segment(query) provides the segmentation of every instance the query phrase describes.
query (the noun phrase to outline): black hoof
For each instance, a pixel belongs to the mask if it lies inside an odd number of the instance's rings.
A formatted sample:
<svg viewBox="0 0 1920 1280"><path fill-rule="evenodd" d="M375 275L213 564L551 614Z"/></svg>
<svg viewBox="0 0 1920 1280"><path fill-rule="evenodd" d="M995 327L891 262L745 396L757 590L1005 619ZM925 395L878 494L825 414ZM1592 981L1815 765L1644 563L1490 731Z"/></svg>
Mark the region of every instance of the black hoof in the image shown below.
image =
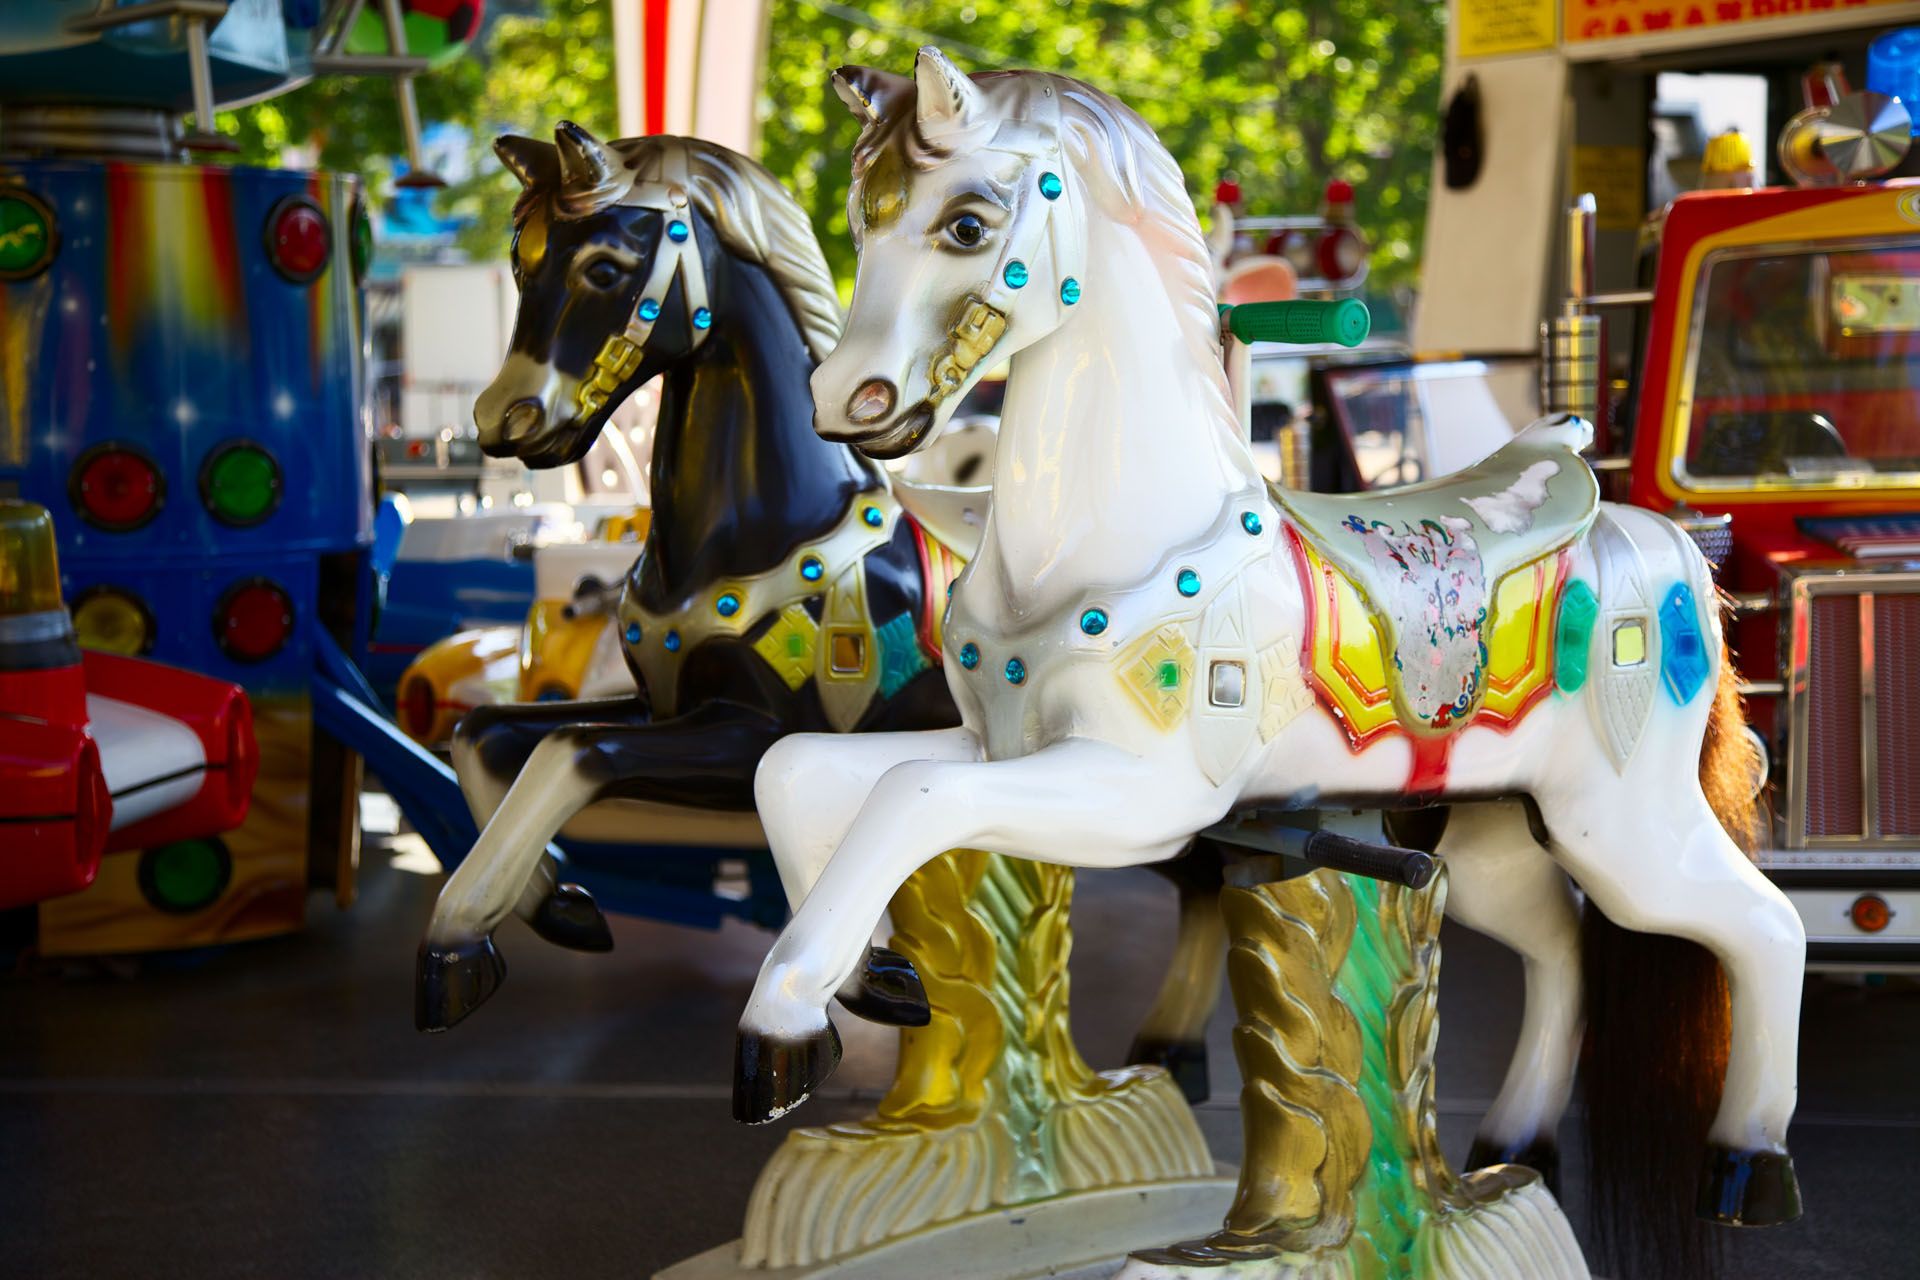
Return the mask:
<svg viewBox="0 0 1920 1280"><path fill-rule="evenodd" d="M841 1041L830 1020L824 1029L799 1039L772 1036L741 1030L736 1037L736 1070L733 1105L735 1119L746 1124L764 1123L780 1117L802 1103L833 1071L841 1058Z"/></svg>
<svg viewBox="0 0 1920 1280"><path fill-rule="evenodd" d="M1210 1085L1207 1050L1204 1041L1169 1041L1141 1038L1135 1041L1128 1054L1127 1061L1134 1064L1160 1066L1168 1072L1190 1104L1205 1102L1210 1097Z"/></svg>
<svg viewBox="0 0 1920 1280"><path fill-rule="evenodd" d="M444 947L423 940L418 953L416 976L416 1028L431 1032L444 1031L464 1019L497 990L507 973L504 960L490 936Z"/></svg>
<svg viewBox="0 0 1920 1280"><path fill-rule="evenodd" d="M538 936L558 946L584 952L609 952L615 946L609 925L586 889L578 884L560 884L539 906L527 922Z"/></svg>
<svg viewBox="0 0 1920 1280"><path fill-rule="evenodd" d="M1701 1218L1725 1225L1759 1227L1780 1225L1801 1217L1802 1203L1791 1157L1784 1152L1752 1151L1741 1152L1715 1145L1709 1146L1701 1178L1696 1213Z"/></svg>
<svg viewBox="0 0 1920 1280"><path fill-rule="evenodd" d="M1549 1138L1536 1136L1531 1142L1500 1144L1482 1136L1476 1135L1465 1166L1467 1172L1501 1164L1519 1165L1532 1169L1540 1175L1548 1190L1559 1197L1559 1157L1556 1144Z"/></svg>
<svg viewBox="0 0 1920 1280"><path fill-rule="evenodd" d="M930 1021L930 1009L922 982L911 962L901 954L886 948L872 947L856 980L856 990L836 997L847 1010L862 1019L884 1025L903 1027L925 1027Z"/></svg>

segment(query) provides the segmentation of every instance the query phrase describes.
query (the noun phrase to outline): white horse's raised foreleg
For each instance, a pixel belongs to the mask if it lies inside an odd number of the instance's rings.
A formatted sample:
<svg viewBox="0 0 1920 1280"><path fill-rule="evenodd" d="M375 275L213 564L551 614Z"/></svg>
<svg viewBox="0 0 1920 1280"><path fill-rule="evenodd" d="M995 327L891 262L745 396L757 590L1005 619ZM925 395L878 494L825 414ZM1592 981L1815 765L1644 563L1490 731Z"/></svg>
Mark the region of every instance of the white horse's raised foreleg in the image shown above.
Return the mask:
<svg viewBox="0 0 1920 1280"><path fill-rule="evenodd" d="M1162 860L1178 853L1194 831L1217 819L1228 803L1201 776L1168 760L1148 760L1103 742L1071 738L1024 757L990 763L912 758L883 772L844 837L766 960L741 1023L736 1063L735 1113L748 1123L769 1120L799 1104L834 1068L840 1048L825 1007L859 963L871 932L898 887L918 868L947 849L966 847L1077 866L1123 866Z"/></svg>
<svg viewBox="0 0 1920 1280"><path fill-rule="evenodd" d="M1447 915L1519 953L1525 965L1525 1010L1515 1052L1495 1102L1479 1126L1466 1168L1472 1169L1500 1163L1517 1163L1536 1169L1554 1186L1558 1170L1556 1130L1570 1099L1582 1025L1579 909L1571 882L1531 832L1524 806L1511 800L1453 807L1436 853L1447 868Z"/></svg>

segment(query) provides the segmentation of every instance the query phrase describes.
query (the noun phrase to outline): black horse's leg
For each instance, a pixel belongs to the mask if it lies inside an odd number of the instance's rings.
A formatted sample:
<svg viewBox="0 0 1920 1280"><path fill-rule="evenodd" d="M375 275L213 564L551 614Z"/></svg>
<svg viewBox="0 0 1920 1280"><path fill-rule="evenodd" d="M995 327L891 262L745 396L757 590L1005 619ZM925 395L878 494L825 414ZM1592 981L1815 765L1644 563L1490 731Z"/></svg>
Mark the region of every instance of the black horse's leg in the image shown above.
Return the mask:
<svg viewBox="0 0 1920 1280"><path fill-rule="evenodd" d="M500 921L532 898L534 917L574 938L599 918L584 892L552 885L551 871L541 877L544 847L568 819L594 801L617 796L704 808L737 810L751 807L752 776L759 759L784 728L767 713L726 702L714 702L672 720L636 724L586 723L556 728L539 739L482 832L476 846L443 888L421 949L417 974L416 1022L424 1030L442 1030L459 1021L495 992L506 970L492 936Z"/></svg>
<svg viewBox="0 0 1920 1280"><path fill-rule="evenodd" d="M1179 932L1164 982L1130 1049L1129 1062L1163 1066L1193 1104L1207 1100L1210 1091L1205 1031L1218 1001L1226 953L1226 935L1218 904L1222 886L1223 853L1215 843L1202 837L1185 856L1155 865L1179 890Z"/></svg>

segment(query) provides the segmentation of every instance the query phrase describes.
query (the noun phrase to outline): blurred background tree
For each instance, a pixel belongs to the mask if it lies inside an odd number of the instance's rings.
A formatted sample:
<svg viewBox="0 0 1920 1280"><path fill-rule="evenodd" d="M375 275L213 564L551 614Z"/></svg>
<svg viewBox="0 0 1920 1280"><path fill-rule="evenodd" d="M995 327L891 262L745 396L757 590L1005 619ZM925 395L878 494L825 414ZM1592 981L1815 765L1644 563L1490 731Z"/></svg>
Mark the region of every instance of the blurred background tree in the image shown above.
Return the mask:
<svg viewBox="0 0 1920 1280"><path fill-rule="evenodd" d="M1248 213L1317 213L1326 181L1340 177L1355 185L1358 220L1374 245L1374 276L1381 284L1411 284L1416 274L1437 128L1445 14L1444 0L1296 0L1289 4L1204 0L875 0L858 7L831 0L773 0L761 101L762 159L809 208L835 274L849 281L854 266L845 215L847 160L858 126L826 84L831 68L852 61L909 73L916 47L936 42L967 70L1027 66L1059 70L1113 93L1140 111L1179 160L1204 218L1215 182L1230 173L1240 181ZM492 0L484 33L470 56L419 80L425 118L463 124L472 130L476 175L442 195L442 211L472 218L461 243L479 258L504 254L508 213L516 188L490 155L492 135L505 130L547 136L556 120L569 117L608 137L614 129L610 10L607 0ZM391 91L383 80L340 80L316 84L230 116L225 123L247 158L269 160L290 146L311 150L327 166L382 175L402 147Z"/></svg>

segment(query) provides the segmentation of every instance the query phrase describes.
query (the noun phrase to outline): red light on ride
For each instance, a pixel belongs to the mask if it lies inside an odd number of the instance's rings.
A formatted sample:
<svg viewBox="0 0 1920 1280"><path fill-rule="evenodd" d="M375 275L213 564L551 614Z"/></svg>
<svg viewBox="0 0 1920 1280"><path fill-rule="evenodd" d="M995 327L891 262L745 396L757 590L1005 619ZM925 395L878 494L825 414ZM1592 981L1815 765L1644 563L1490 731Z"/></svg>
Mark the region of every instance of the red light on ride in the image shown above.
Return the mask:
<svg viewBox="0 0 1920 1280"><path fill-rule="evenodd" d="M165 495L165 482L155 462L137 450L122 444L102 444L83 453L70 472L69 497L76 511L90 524L107 531L128 532L144 526L158 514Z"/></svg>
<svg viewBox="0 0 1920 1280"><path fill-rule="evenodd" d="M432 683L425 676L416 675L407 681L399 699L399 709L403 726L411 737L423 742L431 741L431 735L436 726L438 702Z"/></svg>
<svg viewBox="0 0 1920 1280"><path fill-rule="evenodd" d="M266 579L255 579L237 584L224 595L216 609L213 626L216 640L228 657L240 662L258 662L266 660L284 648L293 631L294 607L286 592L278 585Z"/></svg>
<svg viewBox="0 0 1920 1280"><path fill-rule="evenodd" d="M1849 918L1855 927L1864 933L1877 933L1887 929L1893 913L1885 899L1876 894L1860 895L1851 905L1848 912Z"/></svg>
<svg viewBox="0 0 1920 1280"><path fill-rule="evenodd" d="M323 213L311 199L303 196L290 196L276 204L268 216L265 236L267 255L277 271L290 282L304 284L314 280L325 268L331 251L331 230Z"/></svg>

